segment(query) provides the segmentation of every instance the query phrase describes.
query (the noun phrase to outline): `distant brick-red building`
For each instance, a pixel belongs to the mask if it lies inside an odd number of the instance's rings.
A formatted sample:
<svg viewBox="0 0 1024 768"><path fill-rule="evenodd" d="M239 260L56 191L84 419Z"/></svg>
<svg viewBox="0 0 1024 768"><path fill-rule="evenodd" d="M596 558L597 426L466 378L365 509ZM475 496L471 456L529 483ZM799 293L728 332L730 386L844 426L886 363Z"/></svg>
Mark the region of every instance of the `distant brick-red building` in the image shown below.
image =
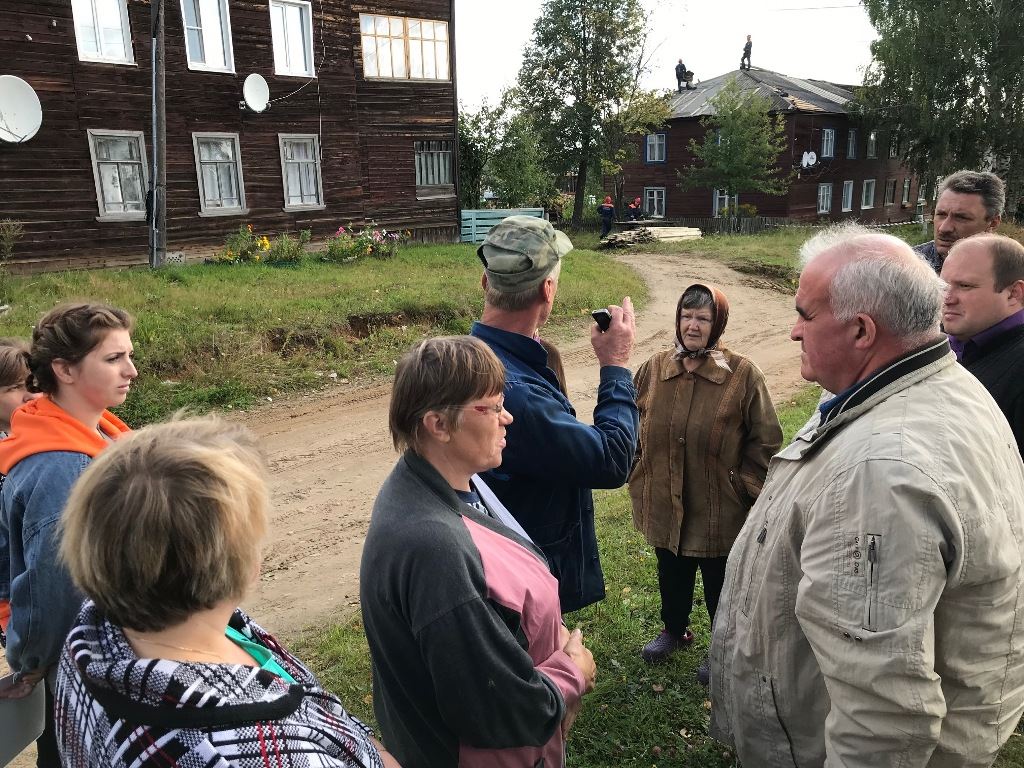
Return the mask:
<svg viewBox="0 0 1024 768"><path fill-rule="evenodd" d="M847 106L853 97L851 87L815 80L800 79L757 68L734 71L699 84L695 89L670 96L672 116L665 128L640 139L639 159L625 165L624 200L642 198L647 216L673 218L717 216L729 203L723 191L710 189L680 190L678 173L696 161L689 149L691 138L701 144L705 131L699 120L713 113L710 101L733 76L743 90L756 92L770 100L772 112L784 115L789 148L778 158L781 169L796 171L787 195L777 196L739 192L738 203L756 206L759 215L806 221L857 219L867 223L889 223L914 220L920 192L917 177L902 164L896 134L888 128L865 127L848 117ZM802 167L805 154L813 151L816 161L808 167Z"/></svg>

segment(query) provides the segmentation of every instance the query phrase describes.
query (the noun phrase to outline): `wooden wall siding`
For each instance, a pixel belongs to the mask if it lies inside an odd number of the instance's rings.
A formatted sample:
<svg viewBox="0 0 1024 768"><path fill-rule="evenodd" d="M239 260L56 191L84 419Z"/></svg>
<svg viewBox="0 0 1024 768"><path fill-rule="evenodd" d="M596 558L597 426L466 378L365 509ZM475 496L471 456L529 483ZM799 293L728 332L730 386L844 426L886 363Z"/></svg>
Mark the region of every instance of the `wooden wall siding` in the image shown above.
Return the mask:
<svg viewBox="0 0 1024 768"><path fill-rule="evenodd" d="M813 149L820 158L818 165L810 170L800 170L792 181L787 196L773 196L755 193L740 194L740 204L754 204L761 216L782 217L805 221L858 219L867 223L887 223L912 220L915 214L919 181L898 159L889 159L889 132L879 130L877 159L865 159L866 132L858 127L858 159L850 160L846 157L848 122L846 115L787 115L786 126L789 147L780 158L780 165L788 169L799 166L804 152ZM666 191L666 218L712 215L713 209L713 190L700 188L683 191L679 188L677 171L683 171L696 161L689 148L691 139L701 143L705 132L697 118L674 120L658 133L666 133L666 163L646 163L643 159L643 140L637 143L641 159L625 164L625 202L643 196L644 187L664 187ZM833 183L832 212L826 216L817 214L818 183ZM862 180L876 178L876 200L874 209L860 209ZM830 159L820 159L823 128L835 128L835 156ZM851 212L841 212L843 180L854 180L854 206ZM897 179L897 194L895 204L888 206L883 205L885 181ZM903 179L911 178L911 203L906 209L901 206Z"/></svg>
<svg viewBox="0 0 1024 768"><path fill-rule="evenodd" d="M314 55L317 78L292 95L307 79L275 76L268 1L231 0L229 4L235 75L188 70L179 0L166 0L166 30L169 250L208 251L222 243L224 236L246 222L268 234L311 228L317 237L332 233L339 225L375 223L391 228L411 229L419 240L456 240L459 234L456 199L416 200L413 141L430 138L455 139L455 83L363 80L358 16L363 12L431 18L451 22L451 1L358 3L336 0L312 2ZM14 255L27 263L49 262L66 266L145 261L148 232L146 222L99 222L87 129L144 131L147 159L151 163L149 2L128 0L135 66L81 62L78 55L69 0L4 0L0 18L0 74L20 75L35 88L43 104L44 124L37 137L23 145L0 144L0 217L24 221L26 232ZM202 218L192 139L193 132L223 132L239 134L247 215ZM286 213L278 137L279 133L319 135L325 210ZM243 79L253 71L264 76L270 85L272 107L261 115L239 109Z"/></svg>

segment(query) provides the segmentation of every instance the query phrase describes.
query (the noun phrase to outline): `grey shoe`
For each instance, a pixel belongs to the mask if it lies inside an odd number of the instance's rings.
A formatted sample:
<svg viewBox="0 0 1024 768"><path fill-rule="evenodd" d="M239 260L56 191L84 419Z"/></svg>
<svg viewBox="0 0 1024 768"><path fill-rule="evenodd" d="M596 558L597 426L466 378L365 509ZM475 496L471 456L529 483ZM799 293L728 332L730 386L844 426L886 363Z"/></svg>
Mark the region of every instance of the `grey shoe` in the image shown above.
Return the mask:
<svg viewBox="0 0 1024 768"><path fill-rule="evenodd" d="M693 635L689 628L685 630L682 636L678 637L663 629L656 637L645 645L640 653L642 657L649 665L665 661L677 650L690 645L693 641Z"/></svg>
<svg viewBox="0 0 1024 768"><path fill-rule="evenodd" d="M709 685L710 679L710 661L709 656L705 656L700 665L697 669L695 674L697 679L700 684L706 687Z"/></svg>

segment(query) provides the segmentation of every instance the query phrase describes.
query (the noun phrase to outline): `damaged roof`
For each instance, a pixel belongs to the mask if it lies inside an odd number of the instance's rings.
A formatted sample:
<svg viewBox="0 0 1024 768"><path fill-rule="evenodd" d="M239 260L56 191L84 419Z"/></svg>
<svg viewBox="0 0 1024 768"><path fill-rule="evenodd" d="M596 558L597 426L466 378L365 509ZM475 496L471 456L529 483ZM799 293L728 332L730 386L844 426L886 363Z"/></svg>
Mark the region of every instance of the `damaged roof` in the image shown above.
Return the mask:
<svg viewBox="0 0 1024 768"><path fill-rule="evenodd" d="M773 112L801 112L839 114L847 114L847 105L853 98L852 86L843 86L824 81L796 78L756 67L749 70L736 70L697 84L694 90L686 90L668 97L673 119L706 116L715 113L709 101L718 94L731 78L735 77L742 90L758 93L769 100Z"/></svg>

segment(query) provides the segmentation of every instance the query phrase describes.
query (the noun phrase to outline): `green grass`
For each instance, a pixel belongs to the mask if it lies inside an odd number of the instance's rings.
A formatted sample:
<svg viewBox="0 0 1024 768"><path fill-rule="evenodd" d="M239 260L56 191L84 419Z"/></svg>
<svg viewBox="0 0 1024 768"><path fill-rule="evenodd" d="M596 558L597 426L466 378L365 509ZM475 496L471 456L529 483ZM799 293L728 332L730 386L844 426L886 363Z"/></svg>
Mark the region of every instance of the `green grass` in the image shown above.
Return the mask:
<svg viewBox="0 0 1024 768"><path fill-rule="evenodd" d="M627 489L595 492L597 529L608 594L604 601L567 616L569 626L580 626L598 667L597 687L587 698L569 738L568 765L572 768L596 768L607 766L698 768L734 768L736 756L708 735L710 708L705 689L697 683L693 674L706 653L710 632L706 611L698 607L691 618L696 643L655 668L641 661L638 649L661 629L655 557L653 551L632 527L630 501ZM368 647L358 615L324 630L311 630L297 640L296 651L358 717L374 724ZM804 424L818 402L820 388L808 387L792 398L777 404L786 442ZM1011 768L1024 765L1024 736L1014 734L1002 752L994 768ZM702 604L702 591L698 581L696 605Z"/></svg>
<svg viewBox="0 0 1024 768"><path fill-rule="evenodd" d="M39 316L59 302L78 299L109 303L129 310L138 320L133 337L140 377L120 415L134 427L155 421L184 406L199 411L217 408L245 408L262 398L324 386L333 372L340 378L389 375L400 352L425 335L466 332L482 310L481 265L471 245L422 246L404 247L393 261L369 259L341 265L323 263L312 258L293 268L262 265L192 265L152 271L141 269L46 274L12 278L13 309L0 319L0 336L27 336ZM629 268L600 253L578 249L566 260L553 316L553 327L586 325L589 310L616 301L628 292L641 306L648 296L643 281Z"/></svg>

